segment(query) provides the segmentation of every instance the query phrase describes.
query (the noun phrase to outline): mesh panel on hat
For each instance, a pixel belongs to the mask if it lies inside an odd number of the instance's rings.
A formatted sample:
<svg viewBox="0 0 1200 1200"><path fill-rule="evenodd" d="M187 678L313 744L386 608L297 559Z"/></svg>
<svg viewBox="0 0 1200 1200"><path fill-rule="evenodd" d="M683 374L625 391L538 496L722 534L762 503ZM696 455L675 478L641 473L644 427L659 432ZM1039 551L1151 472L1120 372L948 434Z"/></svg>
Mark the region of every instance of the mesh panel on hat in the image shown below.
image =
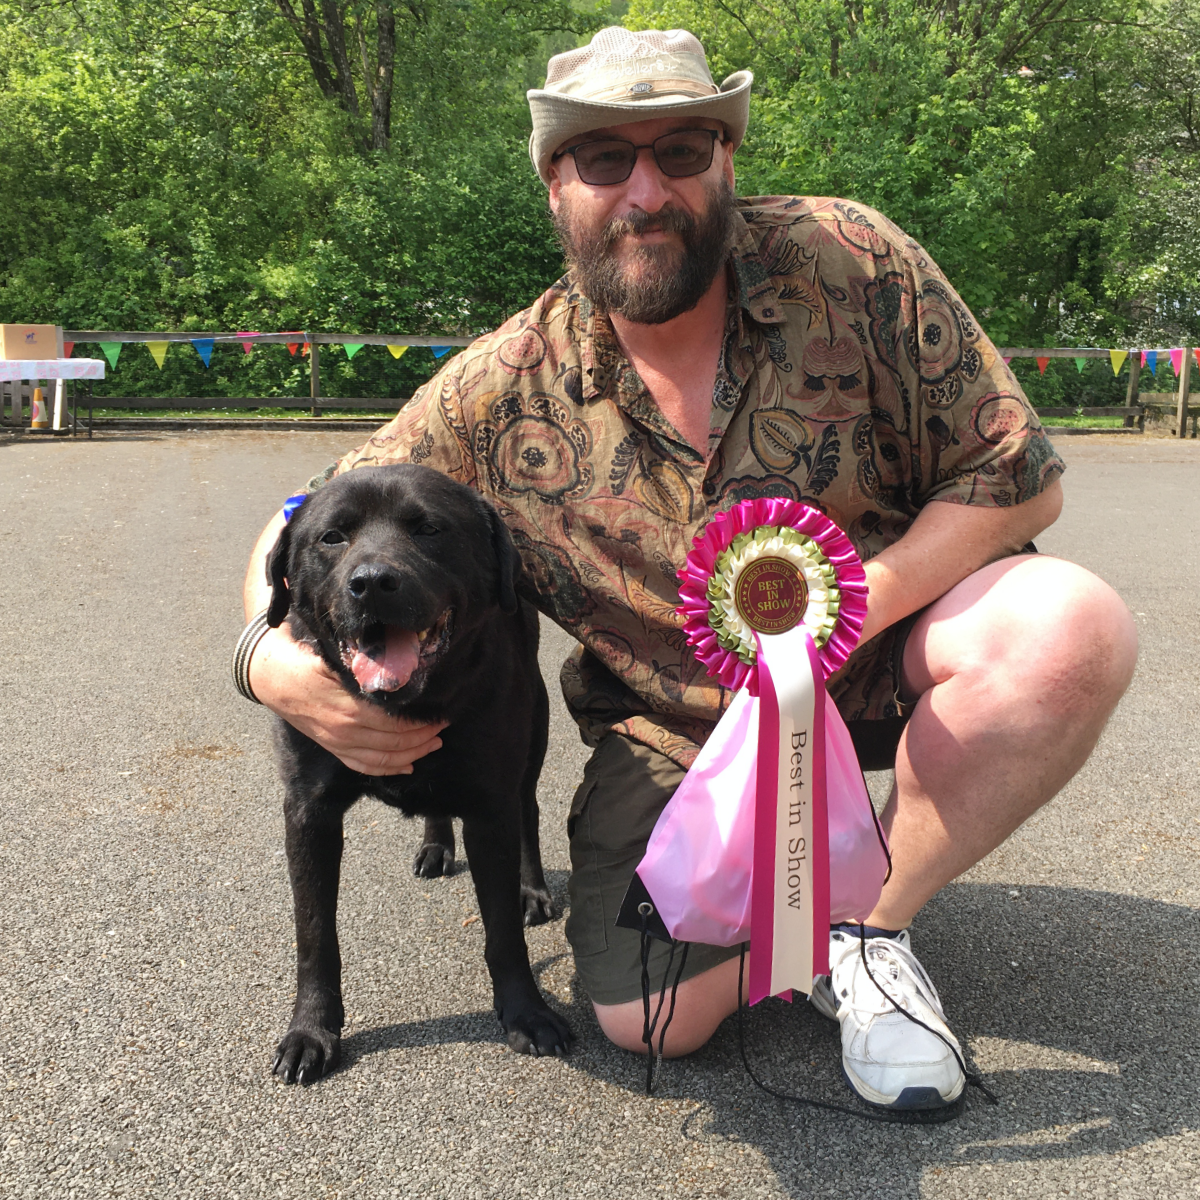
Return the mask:
<svg viewBox="0 0 1200 1200"><path fill-rule="evenodd" d="M589 66L601 66L659 54L685 54L694 55L704 62L704 50L697 38L689 32L680 30L632 32L620 27L611 27L599 31L588 45L552 57L548 64L546 87L550 88Z"/></svg>

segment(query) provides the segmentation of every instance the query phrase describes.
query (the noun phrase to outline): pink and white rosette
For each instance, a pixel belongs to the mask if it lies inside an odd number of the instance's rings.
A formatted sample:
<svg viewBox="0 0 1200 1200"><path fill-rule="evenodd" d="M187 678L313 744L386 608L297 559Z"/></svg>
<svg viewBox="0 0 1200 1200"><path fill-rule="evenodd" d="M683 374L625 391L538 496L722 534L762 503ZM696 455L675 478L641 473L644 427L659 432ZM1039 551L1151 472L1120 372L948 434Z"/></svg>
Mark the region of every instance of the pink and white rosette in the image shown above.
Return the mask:
<svg viewBox="0 0 1200 1200"><path fill-rule="evenodd" d="M797 989L809 993L814 977L828 972L828 931L831 920L864 918L876 904L887 868L887 847L878 828L848 732L833 703L826 704L825 683L856 647L866 610L866 573L847 536L812 506L784 499L748 500L715 517L695 540L680 578L681 614L688 641L709 674L737 693L656 825L637 874L671 937L722 946L750 940L750 1003Z"/></svg>

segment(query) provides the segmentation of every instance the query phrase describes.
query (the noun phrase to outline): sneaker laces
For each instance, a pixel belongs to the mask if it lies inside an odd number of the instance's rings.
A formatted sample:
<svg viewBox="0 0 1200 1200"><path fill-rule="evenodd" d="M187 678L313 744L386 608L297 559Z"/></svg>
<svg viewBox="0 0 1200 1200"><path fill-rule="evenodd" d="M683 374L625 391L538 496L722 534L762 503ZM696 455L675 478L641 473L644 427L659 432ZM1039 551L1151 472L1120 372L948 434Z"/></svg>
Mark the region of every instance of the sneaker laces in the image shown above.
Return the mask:
<svg viewBox="0 0 1200 1200"><path fill-rule="evenodd" d="M852 969L856 977L860 963L866 967L867 974L876 988L870 991L857 985L857 979L853 977L845 997L837 990L837 1000L856 1013L864 1015L879 1015L899 1008L910 1017L912 1001L902 984L903 977L907 975L916 994L944 1021L944 1012L936 988L911 949L900 942L886 938L861 939L859 960ZM877 970L870 970L873 963Z"/></svg>

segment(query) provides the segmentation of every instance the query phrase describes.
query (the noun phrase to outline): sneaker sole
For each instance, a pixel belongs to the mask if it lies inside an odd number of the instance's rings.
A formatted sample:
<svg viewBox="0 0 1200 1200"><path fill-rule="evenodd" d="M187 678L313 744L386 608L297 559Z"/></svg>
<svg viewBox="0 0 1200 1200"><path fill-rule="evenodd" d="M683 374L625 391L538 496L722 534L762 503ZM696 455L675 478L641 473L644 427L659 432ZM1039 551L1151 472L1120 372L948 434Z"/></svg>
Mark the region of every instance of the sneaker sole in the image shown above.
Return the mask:
<svg viewBox="0 0 1200 1200"><path fill-rule="evenodd" d="M907 1087L896 1097L890 1100L853 1076L842 1062L842 1072L844 1081L849 1089L867 1106L877 1111L901 1114L931 1123L936 1123L953 1119L961 1113L965 1105L965 1079L960 1080L957 1091L950 1097L945 1097L934 1087Z"/></svg>

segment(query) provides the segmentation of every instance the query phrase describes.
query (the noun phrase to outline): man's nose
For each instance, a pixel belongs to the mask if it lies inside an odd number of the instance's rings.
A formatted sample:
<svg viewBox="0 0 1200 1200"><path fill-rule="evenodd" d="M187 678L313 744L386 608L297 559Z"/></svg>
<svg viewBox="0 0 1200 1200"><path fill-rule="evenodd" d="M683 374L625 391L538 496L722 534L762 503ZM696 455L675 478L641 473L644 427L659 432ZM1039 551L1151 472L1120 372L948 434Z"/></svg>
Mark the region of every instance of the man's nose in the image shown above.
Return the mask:
<svg viewBox="0 0 1200 1200"><path fill-rule="evenodd" d="M643 147L637 151L637 157L632 174L626 184L626 201L648 213L654 213L660 210L672 197L667 185L667 178L660 169L650 147Z"/></svg>

